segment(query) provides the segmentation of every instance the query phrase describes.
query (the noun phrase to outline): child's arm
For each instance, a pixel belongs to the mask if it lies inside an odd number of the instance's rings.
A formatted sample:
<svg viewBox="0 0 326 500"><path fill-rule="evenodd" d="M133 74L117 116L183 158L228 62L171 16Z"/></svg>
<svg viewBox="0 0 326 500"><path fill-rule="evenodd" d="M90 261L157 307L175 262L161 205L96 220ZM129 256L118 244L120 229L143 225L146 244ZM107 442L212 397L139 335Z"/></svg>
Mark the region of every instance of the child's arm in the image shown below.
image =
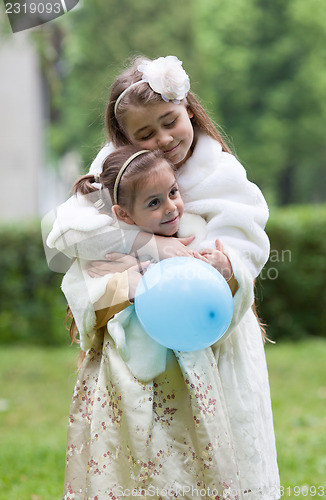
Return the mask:
<svg viewBox="0 0 326 500"><path fill-rule="evenodd" d="M136 265L137 261L135 255L140 258L146 257L157 261L176 256L188 256L205 259L199 255L199 253L187 247L193 240L193 236L181 238L158 236L143 232L139 232L131 251L133 255L123 254L119 252L115 252L105 255L106 261L91 261L88 265L88 272L91 277L97 278L105 275L109 273L122 272L132 266Z"/></svg>
<svg viewBox="0 0 326 500"><path fill-rule="evenodd" d="M190 236L186 238L168 237L154 235L144 232L139 232L131 249L131 254L137 254L139 257L148 255L157 261L176 256L194 256L195 252L186 246L194 240L194 236Z"/></svg>
<svg viewBox="0 0 326 500"><path fill-rule="evenodd" d="M92 261L88 262L87 267L88 273L90 277L95 278L99 278L106 275L106 274L121 273L125 271L133 266L137 265L137 258L131 255L114 252L105 256L107 260L102 260Z"/></svg>
<svg viewBox="0 0 326 500"><path fill-rule="evenodd" d="M105 294L94 304L94 308L96 316L96 322L95 329L101 328L103 326L116 314L124 309L133 303L137 286L143 274L150 263L148 260L140 265L133 266L126 271L114 274L107 284Z"/></svg>

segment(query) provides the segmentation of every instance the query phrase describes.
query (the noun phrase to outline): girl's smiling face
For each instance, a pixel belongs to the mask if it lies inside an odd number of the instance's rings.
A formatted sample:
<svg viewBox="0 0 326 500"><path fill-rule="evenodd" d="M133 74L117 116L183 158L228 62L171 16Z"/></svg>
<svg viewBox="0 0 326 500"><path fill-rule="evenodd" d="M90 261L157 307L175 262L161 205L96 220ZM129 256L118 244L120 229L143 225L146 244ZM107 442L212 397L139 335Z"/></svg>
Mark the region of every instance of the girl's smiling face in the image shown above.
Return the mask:
<svg viewBox="0 0 326 500"><path fill-rule="evenodd" d="M178 169L191 155L191 148L194 138L194 130L190 119L193 115L191 111L187 109L183 103L178 104L162 102L162 103L151 104L144 106L136 106L130 105L123 119L123 127L131 143L138 146L143 149L148 149L152 150L159 149L163 151L169 161L171 161Z"/></svg>
<svg viewBox="0 0 326 500"><path fill-rule="evenodd" d="M172 236L178 231L180 219L183 213L183 204L173 170L165 160L161 160L156 169L146 178L137 192L132 211L123 208L118 205L113 206L117 218L129 224L135 224L143 230L157 235L168 236Z"/></svg>

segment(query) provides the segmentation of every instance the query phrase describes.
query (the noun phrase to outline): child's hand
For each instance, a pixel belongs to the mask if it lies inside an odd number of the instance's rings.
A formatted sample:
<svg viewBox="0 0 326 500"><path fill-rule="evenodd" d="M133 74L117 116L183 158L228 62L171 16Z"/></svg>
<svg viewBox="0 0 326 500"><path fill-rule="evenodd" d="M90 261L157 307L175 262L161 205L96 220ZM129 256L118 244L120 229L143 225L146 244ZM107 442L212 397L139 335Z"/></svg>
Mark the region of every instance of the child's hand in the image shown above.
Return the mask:
<svg viewBox="0 0 326 500"><path fill-rule="evenodd" d="M187 247L194 239L195 237L193 236L181 238L160 236L161 235L155 235L141 231L138 234L130 253L137 253L141 257L145 255L146 257L150 256L155 260L162 260L173 257L180 256L188 256L192 257L195 256L195 251Z"/></svg>
<svg viewBox="0 0 326 500"><path fill-rule="evenodd" d="M193 257L206 262L209 263L206 256L202 255L197 251L193 249L186 247L194 240L194 236L186 237L182 238L172 237L165 237L155 236L156 241L160 259L162 260L167 258L180 256Z"/></svg>
<svg viewBox="0 0 326 500"><path fill-rule="evenodd" d="M134 301L135 294L138 284L150 263L150 261L145 261L147 262L140 263L131 267L128 269L129 291L129 301L132 302Z"/></svg>
<svg viewBox="0 0 326 500"><path fill-rule="evenodd" d="M112 274L118 272L122 272L128 269L133 266L137 265L137 261L136 258L130 255L119 253L114 253L106 255L108 261L92 261L87 264L87 270L90 277L95 278L99 278L107 274Z"/></svg>
<svg viewBox="0 0 326 500"><path fill-rule="evenodd" d="M202 256L206 258L207 262L218 270L223 276L228 281L232 274L232 267L230 262L227 256L223 252L223 245L217 239L215 242L216 249L212 249L210 248L204 249L199 252Z"/></svg>
<svg viewBox="0 0 326 500"><path fill-rule="evenodd" d="M158 253L160 260L172 257L181 256L188 256L192 257L199 252L197 252L187 247L194 239L194 235L186 238L167 237L155 235L155 240L157 247Z"/></svg>

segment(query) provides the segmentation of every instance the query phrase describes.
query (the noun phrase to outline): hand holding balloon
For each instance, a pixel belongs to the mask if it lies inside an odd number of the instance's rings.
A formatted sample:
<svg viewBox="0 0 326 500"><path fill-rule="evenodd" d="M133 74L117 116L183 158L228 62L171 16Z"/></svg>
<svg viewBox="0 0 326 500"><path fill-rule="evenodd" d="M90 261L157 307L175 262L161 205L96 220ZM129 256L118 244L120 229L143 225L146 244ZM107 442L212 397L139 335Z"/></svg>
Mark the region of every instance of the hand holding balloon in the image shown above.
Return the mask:
<svg viewBox="0 0 326 500"><path fill-rule="evenodd" d="M230 278L232 274L232 267L230 261L224 251L222 243L217 239L215 241L215 249L211 248L207 248L200 251L199 253L202 257L206 259L207 262L221 273L226 280Z"/></svg>
<svg viewBox="0 0 326 500"><path fill-rule="evenodd" d="M208 347L221 338L226 331L231 321L233 313L233 301L231 292L223 276L215 269L205 262L189 257L175 257L161 261L148 269L137 286L135 297L135 309L140 322L148 335L161 344L173 350L188 351L195 351Z"/></svg>

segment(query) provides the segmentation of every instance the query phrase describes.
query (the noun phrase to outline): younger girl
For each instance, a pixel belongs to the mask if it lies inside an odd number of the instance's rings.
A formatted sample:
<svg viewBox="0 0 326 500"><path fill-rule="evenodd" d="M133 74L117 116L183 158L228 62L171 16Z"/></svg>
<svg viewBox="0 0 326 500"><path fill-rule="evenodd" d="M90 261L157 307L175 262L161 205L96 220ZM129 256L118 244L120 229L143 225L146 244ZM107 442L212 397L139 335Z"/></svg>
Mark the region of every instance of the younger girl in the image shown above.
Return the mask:
<svg viewBox="0 0 326 500"><path fill-rule="evenodd" d="M76 321L81 327L79 332L82 346L87 351L74 392L70 416L64 498L120 498L132 491L143 498L151 493L157 498L192 498L191 490L205 491L212 498L224 497L235 498L232 488L239 490L238 471L228 419L215 361L211 349L193 353L174 353L149 338L139 323L132 305L136 287L141 277L138 267L105 278L105 282L91 279L80 271L84 263L75 261L63 280L63 289ZM102 212L110 207L122 232L129 225L136 225L146 233L172 237L179 229L184 207L175 177L174 168L159 151L139 150L127 146L114 151L104 162L100 179L103 189L98 190L94 185L94 175L85 175L74 184L75 192L92 199ZM199 233L201 228L196 217L190 216L192 229ZM92 315L94 305L93 325L82 323L87 314ZM82 291L88 279L88 305ZM96 287L99 300L93 304ZM92 339L90 326L96 329ZM200 403L195 399L201 395Z"/></svg>
<svg viewBox="0 0 326 500"><path fill-rule="evenodd" d="M269 244L264 228L268 217L268 209L260 190L247 179L245 170L230 152L205 112L189 89L189 79L177 58L170 56L152 61L141 57L113 83L106 115L110 144L103 148L91 167L91 174L100 174L103 159L118 146L131 143L143 149L159 149L177 168L176 175L186 212L201 216L206 223L204 236L200 238L200 249L212 265L223 267L228 261L239 287L234 297L234 316L225 342L196 354L171 352L166 373L153 382L153 392L138 386L143 399L133 399L134 392L130 392L131 408L142 408L141 400L151 405L143 426L139 423L134 437L146 451L152 446L160 428L168 436L155 456L147 453L148 459L136 458L132 450L125 464L134 464L135 485L144 478L154 484L160 479L164 485L210 485L225 481L229 492L234 488L232 497L278 499L278 475L268 379L260 327L252 310L254 281L268 258ZM93 206L73 197L58 209L58 216L48 240L49 245L71 256L78 254L87 259L104 259L107 252L120 252L118 259L113 255L110 262L95 268L96 276L127 268L121 253L129 254L132 248L141 255L146 233L130 230L123 242L116 235L110 216L98 212ZM176 238L164 238L156 236L159 258L191 252ZM179 385L183 379L183 388L178 397L168 389L174 386L172 379ZM180 424L181 413L185 424L171 430L167 414ZM216 237L223 245L216 249ZM157 410L163 411L162 419L157 417ZM152 433L152 415L156 424ZM95 247L93 241L102 241ZM208 442L202 449L207 436Z"/></svg>

